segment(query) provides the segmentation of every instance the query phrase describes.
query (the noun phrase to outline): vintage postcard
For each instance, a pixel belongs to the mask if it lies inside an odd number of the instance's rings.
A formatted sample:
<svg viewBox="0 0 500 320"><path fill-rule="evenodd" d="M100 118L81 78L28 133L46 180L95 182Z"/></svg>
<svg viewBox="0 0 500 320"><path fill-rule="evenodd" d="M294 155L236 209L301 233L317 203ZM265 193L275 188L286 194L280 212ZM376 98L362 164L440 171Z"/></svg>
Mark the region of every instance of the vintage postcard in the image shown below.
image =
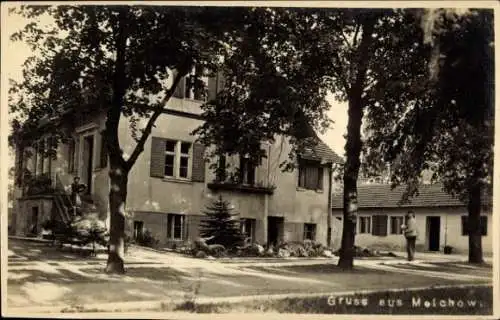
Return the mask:
<svg viewBox="0 0 500 320"><path fill-rule="evenodd" d="M494 175L495 116L499 6L497 2L296 1L286 2L198 1L46 2L2 2L1 143L2 309L3 317L152 318L185 319L256 317L267 319L380 317L492 319L499 316L499 217L497 213L498 174Z"/></svg>

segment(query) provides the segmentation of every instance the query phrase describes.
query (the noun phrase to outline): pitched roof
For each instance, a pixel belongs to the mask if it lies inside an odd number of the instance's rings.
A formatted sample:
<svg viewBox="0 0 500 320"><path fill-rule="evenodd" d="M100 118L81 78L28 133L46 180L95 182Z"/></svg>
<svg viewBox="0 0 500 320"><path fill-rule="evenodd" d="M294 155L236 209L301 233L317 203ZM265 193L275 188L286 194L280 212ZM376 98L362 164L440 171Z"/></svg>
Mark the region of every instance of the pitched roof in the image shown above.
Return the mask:
<svg viewBox="0 0 500 320"><path fill-rule="evenodd" d="M419 186L419 195L409 199L410 203L399 204L406 186L399 186L392 190L390 184L374 184L372 185L362 185L358 186L358 204L359 208L385 208L408 207L433 207L456 206L464 206L465 204L444 191L442 184L432 184ZM332 195L332 208L338 209L343 207L343 197L342 192ZM482 197L483 203L486 204L491 203L490 197Z"/></svg>
<svg viewBox="0 0 500 320"><path fill-rule="evenodd" d="M338 155L320 139L318 137L317 143L309 148L306 147L304 151L300 155L301 158L308 160L318 160L323 161L329 163L342 163L343 159Z"/></svg>

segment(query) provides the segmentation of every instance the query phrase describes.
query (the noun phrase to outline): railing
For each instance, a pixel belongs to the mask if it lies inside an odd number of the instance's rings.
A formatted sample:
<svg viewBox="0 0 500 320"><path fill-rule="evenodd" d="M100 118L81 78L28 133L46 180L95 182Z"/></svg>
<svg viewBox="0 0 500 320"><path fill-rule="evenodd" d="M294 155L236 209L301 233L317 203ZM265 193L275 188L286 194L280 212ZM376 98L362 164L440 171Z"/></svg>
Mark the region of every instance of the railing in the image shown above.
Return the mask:
<svg viewBox="0 0 500 320"><path fill-rule="evenodd" d="M64 204L62 198L60 194L54 194L54 203L58 212L62 219L64 223L69 223L71 220L71 216L68 209Z"/></svg>
<svg viewBox="0 0 500 320"><path fill-rule="evenodd" d="M56 174L56 183L55 188L57 192L55 193L54 197L56 205L60 214L70 221L76 214L74 205L69 194L65 191L64 186L58 174Z"/></svg>

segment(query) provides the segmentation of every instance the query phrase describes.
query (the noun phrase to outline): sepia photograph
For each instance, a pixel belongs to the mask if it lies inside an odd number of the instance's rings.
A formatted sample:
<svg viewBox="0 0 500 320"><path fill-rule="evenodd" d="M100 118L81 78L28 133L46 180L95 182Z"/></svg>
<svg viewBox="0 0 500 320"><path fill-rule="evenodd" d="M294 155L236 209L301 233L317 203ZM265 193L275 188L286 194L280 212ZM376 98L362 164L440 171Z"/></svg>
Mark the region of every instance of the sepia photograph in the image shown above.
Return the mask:
<svg viewBox="0 0 500 320"><path fill-rule="evenodd" d="M491 319L498 315L498 274L499 218L495 213L494 170L495 108L495 21L499 5L495 1L427 3L378 1L270 2L213 1L187 2L149 1L85 2L5 2L1 4L1 193L2 317L198 319L217 317L314 318L456 316Z"/></svg>

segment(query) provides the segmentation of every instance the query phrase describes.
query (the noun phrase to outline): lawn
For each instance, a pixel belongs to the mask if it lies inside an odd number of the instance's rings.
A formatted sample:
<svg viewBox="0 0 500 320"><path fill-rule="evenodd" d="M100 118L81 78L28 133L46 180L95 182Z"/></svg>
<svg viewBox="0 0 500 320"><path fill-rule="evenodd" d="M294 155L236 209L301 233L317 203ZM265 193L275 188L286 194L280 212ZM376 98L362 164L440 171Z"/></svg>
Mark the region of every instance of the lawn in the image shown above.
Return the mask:
<svg viewBox="0 0 500 320"><path fill-rule="evenodd" d="M249 301L240 303L217 303L197 304L191 300L180 305L171 306L163 305L163 311L179 310L201 313L257 312L301 313L324 314L391 314L395 315L422 314L461 315L491 315L493 311L492 286L463 288L433 288L409 291L405 290L398 292L388 291L360 294L298 298L287 298L276 300Z"/></svg>

